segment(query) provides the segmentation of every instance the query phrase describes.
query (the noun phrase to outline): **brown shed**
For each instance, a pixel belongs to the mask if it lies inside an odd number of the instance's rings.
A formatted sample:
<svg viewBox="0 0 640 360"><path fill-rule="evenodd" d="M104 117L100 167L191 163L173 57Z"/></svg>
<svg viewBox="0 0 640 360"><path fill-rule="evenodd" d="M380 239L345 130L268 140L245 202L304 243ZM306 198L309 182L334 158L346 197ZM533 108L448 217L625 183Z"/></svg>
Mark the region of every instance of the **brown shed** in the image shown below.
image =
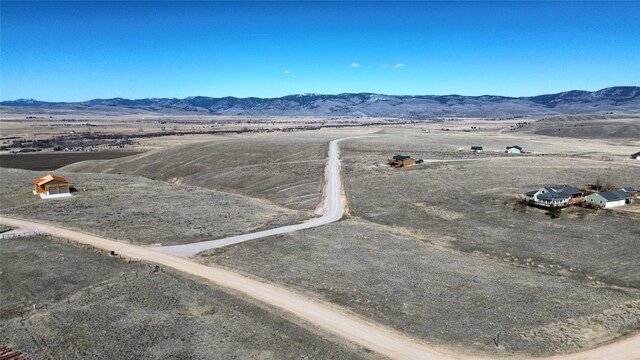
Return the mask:
<svg viewBox="0 0 640 360"><path fill-rule="evenodd" d="M396 155L392 157L394 158L389 159L389 164L397 168L402 167L407 167L412 166L416 164L416 159L409 157L411 156L400 155Z"/></svg>
<svg viewBox="0 0 640 360"><path fill-rule="evenodd" d="M51 195L64 194L69 193L69 183L67 179L63 177L55 175L50 174L40 178L34 180L35 186L34 190L34 194Z"/></svg>

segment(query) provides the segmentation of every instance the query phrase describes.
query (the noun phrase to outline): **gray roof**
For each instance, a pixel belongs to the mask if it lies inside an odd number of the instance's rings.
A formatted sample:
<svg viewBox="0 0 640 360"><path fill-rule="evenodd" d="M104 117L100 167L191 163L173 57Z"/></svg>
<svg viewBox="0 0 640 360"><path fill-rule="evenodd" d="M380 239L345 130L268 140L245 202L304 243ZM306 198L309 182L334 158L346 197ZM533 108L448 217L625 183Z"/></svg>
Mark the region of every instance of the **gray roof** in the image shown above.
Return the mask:
<svg viewBox="0 0 640 360"><path fill-rule="evenodd" d="M544 189L551 190L557 193L569 195L570 196L579 195L583 194L581 190L572 186L564 184L565 185L556 185L547 187Z"/></svg>
<svg viewBox="0 0 640 360"><path fill-rule="evenodd" d="M548 201L555 200L562 200L569 199L571 196L567 194L558 193L551 191L538 195L537 199L542 200Z"/></svg>
<svg viewBox="0 0 640 360"><path fill-rule="evenodd" d="M410 156L404 155L400 155L398 154L392 157L394 158L392 159L397 160L405 160L410 158Z"/></svg>
<svg viewBox="0 0 640 360"><path fill-rule="evenodd" d="M597 193L608 201L617 201L631 199L631 196L627 193L623 191L616 191L614 192L601 192Z"/></svg>
<svg viewBox="0 0 640 360"><path fill-rule="evenodd" d="M620 190L623 191L624 191L628 193L633 192L637 192L637 191L634 187L628 186L629 187L625 187Z"/></svg>
<svg viewBox="0 0 640 360"><path fill-rule="evenodd" d="M525 193L525 195L530 196L536 195L535 194L539 191L537 190L531 190L533 191L529 191Z"/></svg>
<svg viewBox="0 0 640 360"><path fill-rule="evenodd" d="M521 151L523 148L517 145L512 145L514 146L509 146L505 147L508 149L512 148L516 148Z"/></svg>

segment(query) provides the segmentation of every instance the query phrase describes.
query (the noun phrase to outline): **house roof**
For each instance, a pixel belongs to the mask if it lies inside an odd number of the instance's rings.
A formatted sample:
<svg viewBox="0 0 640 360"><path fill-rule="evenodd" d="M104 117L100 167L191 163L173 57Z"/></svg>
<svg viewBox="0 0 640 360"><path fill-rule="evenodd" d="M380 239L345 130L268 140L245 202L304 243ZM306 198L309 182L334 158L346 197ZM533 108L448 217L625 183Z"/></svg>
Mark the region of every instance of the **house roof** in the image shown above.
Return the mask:
<svg viewBox="0 0 640 360"><path fill-rule="evenodd" d="M411 158L410 156L406 155L398 155L398 154L392 157L394 158L392 159L397 160L405 160Z"/></svg>
<svg viewBox="0 0 640 360"><path fill-rule="evenodd" d="M601 196L606 200L609 202L610 201L617 201L629 199L632 197L627 193L623 191L617 191L613 192L603 192L595 193Z"/></svg>
<svg viewBox="0 0 640 360"><path fill-rule="evenodd" d="M34 179L34 183L39 186L41 186L52 181L58 181L64 183L69 183L67 179L63 177L55 175L50 174L38 179Z"/></svg>
<svg viewBox="0 0 640 360"><path fill-rule="evenodd" d="M579 189L569 185L565 184L563 185L555 185L544 188L548 190L550 190L556 193L558 193L565 194L570 196L577 195L581 195L582 191Z"/></svg>
<svg viewBox="0 0 640 360"><path fill-rule="evenodd" d="M632 192L639 192L634 187L628 186L629 187L625 187L619 190L629 193Z"/></svg>
<svg viewBox="0 0 640 360"><path fill-rule="evenodd" d="M536 192L537 194L539 190L531 190L533 191L529 191L525 193L525 195L530 196L532 196L536 194Z"/></svg>
<svg viewBox="0 0 640 360"><path fill-rule="evenodd" d="M521 151L523 148L517 145L512 145L514 146L508 146L506 147L507 149L516 148Z"/></svg>
<svg viewBox="0 0 640 360"><path fill-rule="evenodd" d="M550 191L543 194L538 195L537 198L540 200L544 200L548 201L555 200L562 200L569 199L571 196L567 194L552 192L554 191Z"/></svg>

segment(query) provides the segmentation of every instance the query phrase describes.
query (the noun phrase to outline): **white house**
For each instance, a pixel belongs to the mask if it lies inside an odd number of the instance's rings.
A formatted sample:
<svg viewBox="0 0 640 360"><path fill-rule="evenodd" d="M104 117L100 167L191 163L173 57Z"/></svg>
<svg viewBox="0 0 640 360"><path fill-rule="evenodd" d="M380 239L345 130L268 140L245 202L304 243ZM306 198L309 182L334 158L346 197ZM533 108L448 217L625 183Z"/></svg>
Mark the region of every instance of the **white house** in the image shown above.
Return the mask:
<svg viewBox="0 0 640 360"><path fill-rule="evenodd" d="M524 152L522 147L521 147L517 145L512 145L514 146L507 146L506 149L506 153L513 154L520 154Z"/></svg>
<svg viewBox="0 0 640 360"><path fill-rule="evenodd" d="M553 206L557 206L561 207L569 205L572 199L581 197L583 195L582 191L574 187L564 184L566 185L555 185L541 188L537 190L530 191L525 194L528 201L540 206L548 207Z"/></svg>
<svg viewBox="0 0 640 360"><path fill-rule="evenodd" d="M602 208L610 208L619 206L623 206L631 203L631 195L624 191L617 191L613 192L602 192L596 193L589 195L585 198L586 203L601 207Z"/></svg>

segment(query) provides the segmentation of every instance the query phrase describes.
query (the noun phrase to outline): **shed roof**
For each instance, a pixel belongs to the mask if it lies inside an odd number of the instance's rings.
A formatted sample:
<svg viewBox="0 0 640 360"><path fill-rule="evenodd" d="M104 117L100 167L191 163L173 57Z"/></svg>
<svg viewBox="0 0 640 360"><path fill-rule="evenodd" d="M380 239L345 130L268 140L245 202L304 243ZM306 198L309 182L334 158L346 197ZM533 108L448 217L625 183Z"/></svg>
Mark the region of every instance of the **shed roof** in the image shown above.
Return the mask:
<svg viewBox="0 0 640 360"><path fill-rule="evenodd" d="M523 148L517 145L512 145L514 146L508 146L506 147L507 149L516 148L521 151L522 151Z"/></svg>
<svg viewBox="0 0 640 360"><path fill-rule="evenodd" d="M397 154L392 158L395 160L405 160L411 158L410 156L406 155L401 155Z"/></svg>
<svg viewBox="0 0 640 360"><path fill-rule="evenodd" d="M471 146L471 150L481 150L484 148L481 146Z"/></svg>
<svg viewBox="0 0 640 360"><path fill-rule="evenodd" d="M628 186L629 187L625 187L619 190L629 193L634 192L639 192L634 187Z"/></svg>
<svg viewBox="0 0 640 360"><path fill-rule="evenodd" d="M69 183L67 179L63 177L51 174L49 174L39 179L35 179L34 182L36 185L41 186L52 181L58 181L64 183Z"/></svg>
<svg viewBox="0 0 640 360"><path fill-rule="evenodd" d="M600 192L596 194L598 194L608 201L617 201L629 199L632 197L627 193L623 191L616 191L614 192Z"/></svg>

